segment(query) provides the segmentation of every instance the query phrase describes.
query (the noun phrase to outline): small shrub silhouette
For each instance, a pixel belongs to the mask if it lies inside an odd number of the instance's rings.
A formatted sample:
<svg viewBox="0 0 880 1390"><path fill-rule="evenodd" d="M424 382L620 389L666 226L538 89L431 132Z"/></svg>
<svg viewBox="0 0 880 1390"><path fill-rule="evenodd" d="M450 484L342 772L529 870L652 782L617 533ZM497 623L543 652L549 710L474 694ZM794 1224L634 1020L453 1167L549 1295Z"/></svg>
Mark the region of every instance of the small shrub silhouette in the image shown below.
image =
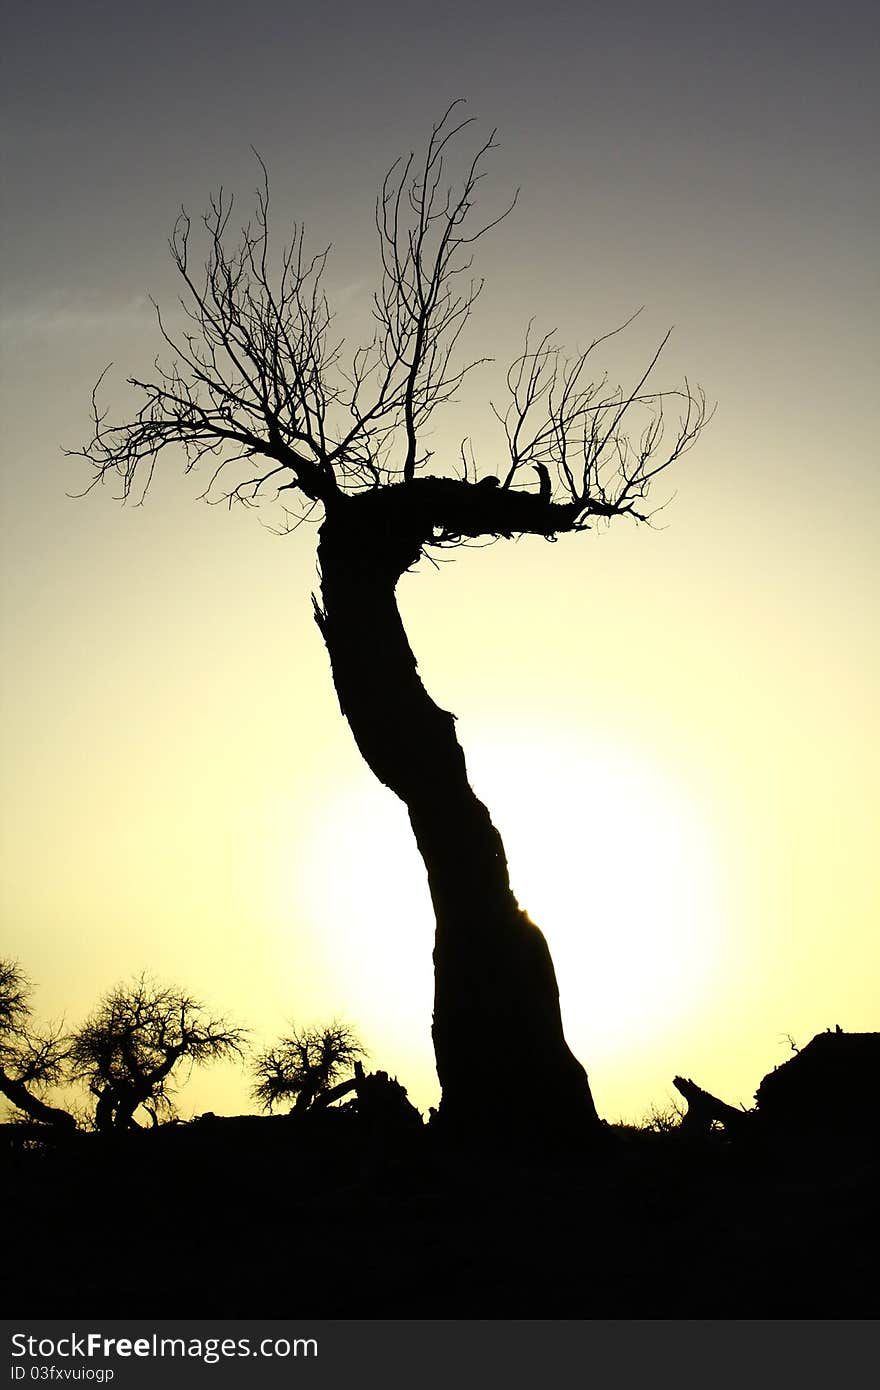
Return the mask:
<svg viewBox="0 0 880 1390"><path fill-rule="evenodd" d="M291 1025L291 1032L280 1039L276 1045L257 1054L251 1067L255 1080L252 1093L264 1110L270 1111L277 1105L287 1102L297 1111L325 1106L355 1087L354 1077L341 1081L342 1074L366 1053L352 1028L343 1022L335 1020L328 1025L299 1028Z"/></svg>

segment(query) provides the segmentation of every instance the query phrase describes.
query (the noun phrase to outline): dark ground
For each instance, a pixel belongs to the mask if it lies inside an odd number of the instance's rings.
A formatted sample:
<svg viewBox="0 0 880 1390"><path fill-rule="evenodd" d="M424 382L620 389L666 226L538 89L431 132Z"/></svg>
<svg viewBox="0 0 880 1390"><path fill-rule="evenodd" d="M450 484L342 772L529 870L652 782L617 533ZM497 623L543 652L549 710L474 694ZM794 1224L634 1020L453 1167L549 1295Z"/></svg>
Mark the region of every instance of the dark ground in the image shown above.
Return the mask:
<svg viewBox="0 0 880 1390"><path fill-rule="evenodd" d="M444 1147L428 1128L384 1142L330 1111L319 1126L296 1130L287 1117L204 1120L113 1140L78 1134L68 1147L10 1145L0 1155L3 1208L0 1302L7 1317L440 1318L466 1319L607 1318L873 1318L877 1314L879 1233L876 1139L791 1140L734 1145L719 1133L696 1139L609 1127L603 1153L584 1159Z"/></svg>

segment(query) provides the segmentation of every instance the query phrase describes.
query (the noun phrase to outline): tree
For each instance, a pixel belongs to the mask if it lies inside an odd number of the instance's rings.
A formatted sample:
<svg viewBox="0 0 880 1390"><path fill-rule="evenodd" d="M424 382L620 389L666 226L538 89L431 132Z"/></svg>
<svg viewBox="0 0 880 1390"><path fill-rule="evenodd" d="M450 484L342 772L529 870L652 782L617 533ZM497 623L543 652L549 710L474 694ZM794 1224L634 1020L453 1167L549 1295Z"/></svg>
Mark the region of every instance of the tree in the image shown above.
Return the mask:
<svg viewBox="0 0 880 1390"><path fill-rule="evenodd" d="M454 103L433 129L422 157L398 160L385 178L376 206L382 277L373 301L374 337L343 361L343 344L330 337L331 312L321 284L328 252L308 256L298 226L274 265L269 240L269 185L264 164L254 218L235 243L230 231L232 202L220 193L203 216L208 256L201 275L193 265L191 220L182 210L169 241L189 324L175 335L157 309L158 327L171 356L150 381L128 378L142 402L133 419L112 425L93 392L94 437L78 452L95 468L91 486L118 476L124 498L144 496L159 454L174 445L185 451L187 472L205 461L213 465L205 496L253 504L273 494L284 502L289 529L318 512L320 596L312 595L315 617L329 654L336 694L360 752L376 776L404 802L427 871L436 919L433 1037L442 1095L439 1116L453 1131L584 1136L599 1126L585 1072L564 1042L554 968L543 935L520 907L511 889L504 849L488 811L471 789L452 714L437 706L425 690L397 608L395 590L402 575L435 549L533 534L549 540L622 515L645 520L643 504L652 480L693 444L707 418L704 396L687 385L669 394L647 388L666 338L628 391L588 375L594 353L609 333L567 359L551 333L527 338L507 376L508 404L493 408L506 436L503 463L486 472L464 442L459 458L430 473L424 432L436 408L451 399L476 362L459 363L455 350L483 283L469 278L474 244L507 215L475 222L475 197L495 134L465 157L459 177L448 180L446 169L471 125ZM504 1071L488 1092L481 1073L486 1057L505 1057ZM667 435L664 406L673 397L680 407L677 423Z"/></svg>
<svg viewBox="0 0 880 1390"><path fill-rule="evenodd" d="M77 1122L68 1112L48 1104L39 1093L62 1079L67 1053L68 1043L59 1026L42 1033L32 1026L30 999L33 987L17 962L3 958L0 962L0 1093L15 1106L17 1111L35 1121L59 1127L74 1128Z"/></svg>
<svg viewBox="0 0 880 1390"><path fill-rule="evenodd" d="M273 1047L256 1054L252 1069L255 1080L253 1095L267 1111L282 1102L292 1102L292 1108L297 1111L326 1105L354 1086L354 1078L341 1081L341 1074L366 1052L348 1025L335 1021L326 1026L301 1029L295 1027Z"/></svg>
<svg viewBox="0 0 880 1390"><path fill-rule="evenodd" d="M95 1013L72 1035L70 1047L70 1072L72 1079L86 1082L96 1101L94 1124L99 1131L124 1130L136 1127L135 1113L142 1107L155 1125L160 1115L173 1116L172 1073L186 1060L190 1067L241 1054L245 1031L229 1025L224 1019L205 1017L202 1004L177 988L155 985L143 974L129 986L119 986L105 996Z"/></svg>

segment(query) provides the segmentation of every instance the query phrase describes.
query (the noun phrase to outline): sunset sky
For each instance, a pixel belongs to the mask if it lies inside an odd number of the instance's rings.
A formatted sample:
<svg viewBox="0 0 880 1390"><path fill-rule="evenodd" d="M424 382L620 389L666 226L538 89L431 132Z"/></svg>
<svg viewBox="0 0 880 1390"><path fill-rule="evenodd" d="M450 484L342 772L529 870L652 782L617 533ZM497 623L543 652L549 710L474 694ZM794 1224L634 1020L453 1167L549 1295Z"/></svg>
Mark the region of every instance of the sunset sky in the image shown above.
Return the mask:
<svg viewBox="0 0 880 1390"><path fill-rule="evenodd" d="M364 325L378 272L373 199L392 159L418 145L455 96L500 140L480 190L489 215L521 188L516 211L478 247L477 270L487 279L462 352L496 358L435 421L435 458L454 457L467 434L488 471L501 471L503 438L490 410L531 317L575 350L645 307L603 360L613 378L636 379L671 325L655 384L700 383L718 411L700 444L658 482L654 528L626 523L559 541L504 542L404 576L400 603L428 691L456 715L473 782L503 832L517 897L547 934L558 970L566 1031L606 1119L635 1118L668 1101L681 1071L731 1102L749 1104L760 1077L820 1029L880 1027L877 820L878 189L876 171L878 20L868 4L496 4L157 3L141 8L85 2L21 7L5 19L3 155L2 776L0 955L16 957L36 983L39 1015L78 1023L109 987L143 969L190 990L268 1043L286 1027L344 1017L423 1110L438 1100L430 1037L432 920L427 888L402 805L370 776L340 715L309 595L317 587L313 528L277 537L274 515L207 507L170 453L143 508L119 505L108 488L76 501L91 474L62 451L88 439L90 389L110 360L103 397L117 419L137 408L124 377L147 371L159 345L149 295L172 307L177 291L166 242L181 202L196 216L221 182L247 216L257 179L254 145L271 171L276 236L298 217L315 249L332 242L327 282L342 333ZM245 1073L226 1065L196 1076L180 1096L182 1113L251 1109ZM505 1058L485 1058L487 1086Z"/></svg>

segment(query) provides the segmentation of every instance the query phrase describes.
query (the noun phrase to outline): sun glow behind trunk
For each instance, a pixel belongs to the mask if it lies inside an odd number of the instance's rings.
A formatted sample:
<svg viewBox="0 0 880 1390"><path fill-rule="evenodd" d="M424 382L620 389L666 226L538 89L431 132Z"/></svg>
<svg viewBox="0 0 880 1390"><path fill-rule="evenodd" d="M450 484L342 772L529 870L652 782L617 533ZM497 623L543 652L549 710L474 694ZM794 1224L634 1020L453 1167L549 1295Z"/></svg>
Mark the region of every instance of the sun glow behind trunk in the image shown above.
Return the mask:
<svg viewBox="0 0 880 1390"><path fill-rule="evenodd" d="M714 828L694 793L633 746L590 745L581 731L560 729L519 742L513 730L462 728L472 784L485 801L504 840L516 896L547 937L554 958L568 1042L590 1070L643 1049L707 1008L718 990L727 926L721 860ZM433 920L425 872L413 842L404 807L389 793L365 781L331 796L317 811L292 866L308 917L310 938L325 957L323 972L337 981L340 1013L355 1019L369 1041L376 1065L398 1067L405 1081L408 1060L418 1073L430 1068Z"/></svg>
<svg viewBox="0 0 880 1390"><path fill-rule="evenodd" d="M514 888L521 903L546 934L554 959L569 1042L590 1066L601 1058L645 1047L704 1006L717 968L727 920L712 827L683 783L637 748L585 743L582 732L560 730L525 743L491 733L475 739L470 774L492 808L507 849Z"/></svg>

